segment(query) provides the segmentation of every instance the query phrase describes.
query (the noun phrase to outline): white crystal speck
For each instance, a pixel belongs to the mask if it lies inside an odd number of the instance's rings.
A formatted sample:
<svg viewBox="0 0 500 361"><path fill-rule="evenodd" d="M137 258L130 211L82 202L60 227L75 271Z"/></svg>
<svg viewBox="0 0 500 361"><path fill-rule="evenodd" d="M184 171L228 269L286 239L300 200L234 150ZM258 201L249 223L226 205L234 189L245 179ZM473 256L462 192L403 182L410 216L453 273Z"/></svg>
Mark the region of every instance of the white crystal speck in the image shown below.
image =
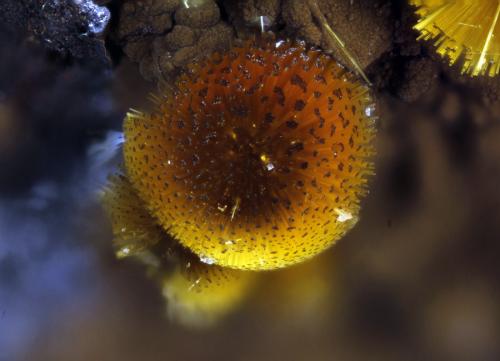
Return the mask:
<svg viewBox="0 0 500 361"><path fill-rule="evenodd" d="M200 256L199 258L201 262L209 265L215 264L215 260L213 258L204 256Z"/></svg>
<svg viewBox="0 0 500 361"><path fill-rule="evenodd" d="M335 212L337 215L337 220L342 223L350 220L353 219L353 214L348 211L339 208L335 208Z"/></svg>

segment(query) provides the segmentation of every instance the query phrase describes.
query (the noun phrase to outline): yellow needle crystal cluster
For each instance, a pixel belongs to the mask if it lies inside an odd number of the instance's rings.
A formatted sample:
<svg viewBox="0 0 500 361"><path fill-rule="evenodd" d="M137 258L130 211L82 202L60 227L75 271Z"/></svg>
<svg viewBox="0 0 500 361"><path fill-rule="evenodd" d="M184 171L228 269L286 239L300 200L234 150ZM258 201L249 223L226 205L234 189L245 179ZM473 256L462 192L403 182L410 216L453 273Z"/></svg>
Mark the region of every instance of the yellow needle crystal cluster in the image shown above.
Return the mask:
<svg viewBox="0 0 500 361"><path fill-rule="evenodd" d="M500 26L499 22L500 12L500 1L496 0L410 0L410 4L417 7L416 13L420 19L414 28L421 33L419 39L428 40L433 40L438 54L448 59L451 65L463 60L462 72L472 76L486 75L491 76L497 76L500 70Z"/></svg>
<svg viewBox="0 0 500 361"><path fill-rule="evenodd" d="M124 173L112 178L104 197L104 203L111 220L118 257L134 256L150 266L151 272L160 282L171 315L183 323L210 322L234 307L250 289L257 271L285 268L311 258L331 246L356 224L360 208L360 200L367 192L367 182L374 169L372 164L374 128L373 104L367 88L330 56L317 49L307 48L304 43L261 39L234 46L230 51L191 64L176 81L172 89L156 99L156 109L150 114L130 111L124 122Z"/></svg>

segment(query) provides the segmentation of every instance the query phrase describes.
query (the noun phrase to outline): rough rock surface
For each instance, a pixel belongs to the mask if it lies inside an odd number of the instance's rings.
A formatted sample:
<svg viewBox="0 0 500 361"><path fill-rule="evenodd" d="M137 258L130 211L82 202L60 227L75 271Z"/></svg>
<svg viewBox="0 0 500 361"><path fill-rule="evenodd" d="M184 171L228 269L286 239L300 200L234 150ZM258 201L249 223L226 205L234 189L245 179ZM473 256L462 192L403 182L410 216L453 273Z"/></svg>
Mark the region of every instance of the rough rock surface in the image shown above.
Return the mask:
<svg viewBox="0 0 500 361"><path fill-rule="evenodd" d="M173 79L184 66L195 59L203 57L215 51L227 49L235 40L254 37L264 29L274 32L276 36L302 39L312 46L318 46L331 53L348 67L354 68L328 30L328 26L339 36L352 56L364 71L372 83L375 91L386 91L406 102L414 102L433 88L441 75L459 83L468 84L482 93L487 102L494 104L500 97L500 82L494 79L470 79L447 67L439 57L435 55L431 44L417 41L417 34L412 28L417 20L412 9L406 1L368 0L193 0L185 2L178 0L158 0L134 1L128 0L121 8L118 30L118 39L128 57L138 63L141 74L148 80L160 81Z"/></svg>
<svg viewBox="0 0 500 361"><path fill-rule="evenodd" d="M148 1L127 1L121 9L120 22L118 29L118 39L128 57L139 63L140 72L146 79L157 81L168 80L175 76L178 70L194 59L205 55L217 50L223 50L228 48L233 38L233 31L231 27L221 20L221 14L218 5L212 0L206 1L187 7L178 0L150 0Z"/></svg>

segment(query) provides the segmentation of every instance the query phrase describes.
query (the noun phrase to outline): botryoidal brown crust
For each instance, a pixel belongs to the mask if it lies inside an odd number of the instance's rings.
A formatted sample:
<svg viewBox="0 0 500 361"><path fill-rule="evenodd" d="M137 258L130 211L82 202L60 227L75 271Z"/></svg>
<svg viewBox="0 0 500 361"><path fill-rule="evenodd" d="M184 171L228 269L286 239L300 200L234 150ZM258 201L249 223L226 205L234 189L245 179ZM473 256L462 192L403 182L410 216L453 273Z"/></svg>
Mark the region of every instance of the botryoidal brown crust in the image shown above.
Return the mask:
<svg viewBox="0 0 500 361"><path fill-rule="evenodd" d="M353 2L349 0L339 0L335 1L323 0L315 0L320 11L326 19L328 23L346 44L351 52L363 68L372 63L391 47L393 24L391 13L390 2L383 0L364 0ZM279 35L305 40L310 45L318 46L328 51L332 51L336 58L342 59L342 54L332 47L331 39L326 35L323 27L311 8L313 1L307 0L247 0L227 1L223 2L230 21L240 34L250 27L259 28L258 17L262 15L267 17L270 24L283 33Z"/></svg>
<svg viewBox="0 0 500 361"><path fill-rule="evenodd" d="M300 0L224 0L217 2L213 0L206 0L200 5L187 8L178 0L129 0L122 6L117 34L124 51L129 58L139 63L142 75L149 80L169 79L176 75L178 70L194 59L205 56L215 51L228 49L236 37L243 38L251 36L260 30L259 16L266 16L266 28L276 31L278 36L304 39L307 43L332 51L337 57L341 56L331 45L331 41L311 11L309 2ZM351 4L350 0L341 0L333 2L325 0L318 0L318 6L330 24L346 43L363 68L366 67L387 51L391 44L392 22L388 1L384 0L371 1L365 0ZM221 12L225 13L225 18L221 19Z"/></svg>
<svg viewBox="0 0 500 361"><path fill-rule="evenodd" d="M391 45L393 28L390 3L384 0L361 0L353 2L349 0L332 1L326 0L317 0L318 7L332 28L348 46L349 50L363 68L369 65L387 51ZM288 0L283 2L282 16L288 32L292 35L303 39L313 45L319 46L332 52L337 58L342 59L342 54L331 46L331 41L325 34L311 10L310 0Z"/></svg>
<svg viewBox="0 0 500 361"><path fill-rule="evenodd" d="M228 48L233 38L232 28L220 20L220 9L214 1L208 0L201 5L187 8L178 0L157 0L135 1L126 1L121 9L120 22L118 28L118 37L124 51L129 58L139 63L141 74L148 80L156 81L168 79L175 75L175 71L187 64L197 57Z"/></svg>
<svg viewBox="0 0 500 361"><path fill-rule="evenodd" d="M385 90L407 102L414 102L433 88L441 72L460 83L470 83L482 91L489 102L496 102L500 97L500 82L495 78L491 80L467 79L447 67L439 58L433 57L431 46L416 40L417 35L412 27L416 20L413 9L405 3L398 5L389 0L270 0L188 0L194 4L187 9L181 0L128 0L123 3L115 35L128 58L139 64L140 71L144 78L155 82L174 79L182 68L196 58L202 58L214 52L227 50L236 40L254 36L261 28L260 16L265 16L264 25L282 38L304 39L309 45L318 46L333 53L336 58L345 63L345 59L326 32L313 8L315 2L321 14L333 30L337 33L373 83L375 90Z"/></svg>

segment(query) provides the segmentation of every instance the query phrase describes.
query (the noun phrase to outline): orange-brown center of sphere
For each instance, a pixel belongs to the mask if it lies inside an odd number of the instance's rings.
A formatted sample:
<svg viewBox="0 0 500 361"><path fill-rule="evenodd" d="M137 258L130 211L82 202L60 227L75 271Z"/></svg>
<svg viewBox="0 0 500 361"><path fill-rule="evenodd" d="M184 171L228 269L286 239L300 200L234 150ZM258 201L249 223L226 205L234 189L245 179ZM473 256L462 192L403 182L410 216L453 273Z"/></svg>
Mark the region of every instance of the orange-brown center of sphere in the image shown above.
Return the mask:
<svg viewBox="0 0 500 361"><path fill-rule="evenodd" d="M373 154L371 142L374 132L371 116L372 105L366 88L330 57L318 50L308 49L303 45L283 41L257 44L250 43L192 65L186 74L178 79L175 91L160 100L157 111L152 114L130 113L125 122L125 164L132 183L161 225L173 236L207 263L243 269L271 269L288 266L311 257L330 246L355 224L359 210L359 197L365 192L366 176L372 173L372 165L367 158Z"/></svg>

